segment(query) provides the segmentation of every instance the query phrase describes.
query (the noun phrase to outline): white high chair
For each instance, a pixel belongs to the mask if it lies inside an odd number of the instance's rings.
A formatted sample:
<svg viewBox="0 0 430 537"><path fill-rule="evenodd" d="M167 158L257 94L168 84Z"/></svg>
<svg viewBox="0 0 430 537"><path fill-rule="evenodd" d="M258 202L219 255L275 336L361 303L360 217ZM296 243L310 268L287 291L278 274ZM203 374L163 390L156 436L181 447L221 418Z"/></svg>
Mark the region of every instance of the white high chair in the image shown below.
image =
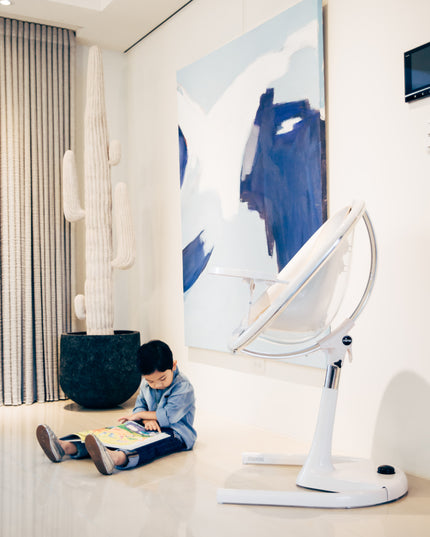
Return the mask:
<svg viewBox="0 0 430 537"><path fill-rule="evenodd" d="M352 339L348 334L365 305L373 288L376 270L377 254L374 231L363 202L355 202L326 221L290 261L274 280L237 271L214 270L216 274L240 277L249 283L251 296L248 314L241 326L233 335L230 346L233 352L241 352L252 356L283 360L322 351L327 357L327 367L316 428L311 448L297 477L296 484L303 488L290 491L219 489L216 496L219 503L336 508L364 507L394 501L406 494L408 489L407 478L401 469L388 465L376 466L372 461L332 457L332 438L341 368L346 354L351 352ZM331 324L339 310L346 285L355 226L362 218L365 224L370 245L370 263L368 279L362 296L351 315L332 330ZM243 453L243 464L297 464L297 457L259 453ZM253 302L255 285L264 280L272 285ZM260 344L264 340L264 351Z"/></svg>

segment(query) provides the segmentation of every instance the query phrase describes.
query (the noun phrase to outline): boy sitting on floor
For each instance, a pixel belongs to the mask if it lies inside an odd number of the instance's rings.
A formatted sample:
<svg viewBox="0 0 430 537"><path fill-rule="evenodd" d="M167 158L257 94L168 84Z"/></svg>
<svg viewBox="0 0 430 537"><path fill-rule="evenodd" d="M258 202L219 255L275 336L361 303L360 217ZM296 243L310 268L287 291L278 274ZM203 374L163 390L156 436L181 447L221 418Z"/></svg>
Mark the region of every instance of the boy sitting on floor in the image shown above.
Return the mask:
<svg viewBox="0 0 430 537"><path fill-rule="evenodd" d="M128 421L142 421L146 430L165 432L170 436L131 451L119 449L107 449L94 434L88 434L85 439L85 443L68 441L57 437L48 425L38 425L36 432L37 440L48 458L53 462L60 462L66 455L78 459L90 456L99 471L106 476L112 474L115 468L123 470L146 464L156 459L176 452L192 449L197 435L193 425L195 413L195 400L193 387L186 377L180 373L169 346L158 339L142 345L138 350L137 363L143 379L132 415L119 418L120 423Z"/></svg>

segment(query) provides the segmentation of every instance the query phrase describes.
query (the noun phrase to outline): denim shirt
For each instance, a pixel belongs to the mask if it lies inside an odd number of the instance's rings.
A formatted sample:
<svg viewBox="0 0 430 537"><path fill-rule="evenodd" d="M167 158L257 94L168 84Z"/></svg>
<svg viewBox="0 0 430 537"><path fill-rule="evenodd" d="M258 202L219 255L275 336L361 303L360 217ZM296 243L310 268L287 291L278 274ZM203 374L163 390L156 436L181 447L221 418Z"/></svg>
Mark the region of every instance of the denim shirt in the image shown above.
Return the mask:
<svg viewBox="0 0 430 537"><path fill-rule="evenodd" d="M139 393L137 397L133 413L144 411L155 411L160 427L166 427L171 428L174 432L185 444L187 449L192 449L197 436L195 429L193 427L195 412L195 399L193 387L187 378L179 372L178 367L173 373L173 379L171 385L162 390L151 388L144 378L142 381Z"/></svg>

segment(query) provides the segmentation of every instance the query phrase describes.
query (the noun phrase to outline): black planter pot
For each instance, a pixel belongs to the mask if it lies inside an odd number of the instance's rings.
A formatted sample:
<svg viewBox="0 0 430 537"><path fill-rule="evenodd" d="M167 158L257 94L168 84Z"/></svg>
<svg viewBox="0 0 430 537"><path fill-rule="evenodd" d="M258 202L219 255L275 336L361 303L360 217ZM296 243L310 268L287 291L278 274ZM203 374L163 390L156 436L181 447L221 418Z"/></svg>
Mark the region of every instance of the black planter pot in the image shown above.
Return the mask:
<svg viewBox="0 0 430 537"><path fill-rule="evenodd" d="M61 334L60 351L60 385L65 394L75 402L87 408L100 409L112 408L128 400L137 390L141 381L141 375L137 368L136 361L137 351L140 345L140 333L136 331L115 331L114 335L88 335L84 332Z"/></svg>

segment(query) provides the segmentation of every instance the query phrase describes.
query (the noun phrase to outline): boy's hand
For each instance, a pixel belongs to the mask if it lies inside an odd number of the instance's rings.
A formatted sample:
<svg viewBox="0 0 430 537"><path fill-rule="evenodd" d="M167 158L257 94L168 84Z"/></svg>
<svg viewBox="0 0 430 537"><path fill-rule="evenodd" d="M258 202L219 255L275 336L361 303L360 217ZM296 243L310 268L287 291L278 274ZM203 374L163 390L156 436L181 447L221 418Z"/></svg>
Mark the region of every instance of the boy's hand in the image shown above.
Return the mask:
<svg viewBox="0 0 430 537"><path fill-rule="evenodd" d="M160 426L156 420L144 420L143 422L146 430L155 431L161 432Z"/></svg>
<svg viewBox="0 0 430 537"><path fill-rule="evenodd" d="M158 423L156 417L156 412L154 411L141 411L131 414L133 415L118 418L118 422L124 423L127 421L139 421L141 420L145 422L147 421L149 422L154 421L156 422L158 427ZM159 430L159 428L152 428L148 430Z"/></svg>
<svg viewBox="0 0 430 537"><path fill-rule="evenodd" d="M122 417L118 418L118 421L122 424L128 421L136 421L140 419L138 416L138 414L132 414L132 415L124 417Z"/></svg>

